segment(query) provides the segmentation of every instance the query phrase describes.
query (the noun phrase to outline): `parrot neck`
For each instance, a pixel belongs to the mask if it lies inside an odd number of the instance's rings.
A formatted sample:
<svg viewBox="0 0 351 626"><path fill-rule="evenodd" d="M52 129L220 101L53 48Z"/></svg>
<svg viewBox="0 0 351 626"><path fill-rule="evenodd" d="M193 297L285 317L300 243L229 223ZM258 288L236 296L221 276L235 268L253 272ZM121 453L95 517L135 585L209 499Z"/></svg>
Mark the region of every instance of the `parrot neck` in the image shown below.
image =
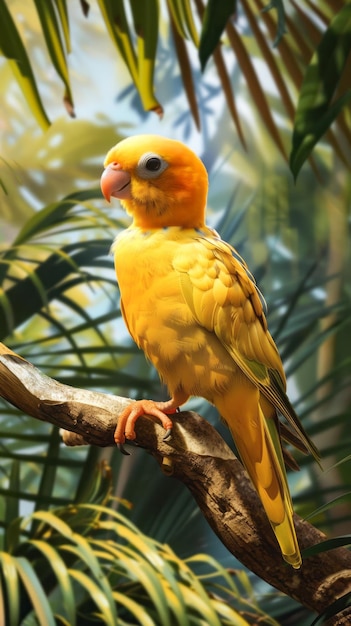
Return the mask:
<svg viewBox="0 0 351 626"><path fill-rule="evenodd" d="M155 204L145 204L131 200L122 202L128 214L132 216L133 220L133 226L139 228L147 230L177 226L183 228L203 228L205 225L205 206L201 207L196 202L186 203L171 202L165 207Z"/></svg>

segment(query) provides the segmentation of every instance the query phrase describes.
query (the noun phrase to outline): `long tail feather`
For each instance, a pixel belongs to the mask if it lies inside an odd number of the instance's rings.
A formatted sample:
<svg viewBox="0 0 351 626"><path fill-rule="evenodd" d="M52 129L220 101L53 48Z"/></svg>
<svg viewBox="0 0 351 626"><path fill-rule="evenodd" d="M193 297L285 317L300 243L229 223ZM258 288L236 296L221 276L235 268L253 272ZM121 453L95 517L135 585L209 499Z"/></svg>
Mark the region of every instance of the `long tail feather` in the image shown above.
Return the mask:
<svg viewBox="0 0 351 626"><path fill-rule="evenodd" d="M232 403L233 398L222 398L221 412L230 429L240 456L257 491L280 547L284 559L296 569L300 567L302 562L293 521L293 509L286 476L283 457L278 433L274 418L266 420L257 398L253 398L251 392L246 388L243 393L235 393L235 404ZM237 409L233 411L233 406L241 407L240 416ZM230 408L227 404L230 399Z"/></svg>

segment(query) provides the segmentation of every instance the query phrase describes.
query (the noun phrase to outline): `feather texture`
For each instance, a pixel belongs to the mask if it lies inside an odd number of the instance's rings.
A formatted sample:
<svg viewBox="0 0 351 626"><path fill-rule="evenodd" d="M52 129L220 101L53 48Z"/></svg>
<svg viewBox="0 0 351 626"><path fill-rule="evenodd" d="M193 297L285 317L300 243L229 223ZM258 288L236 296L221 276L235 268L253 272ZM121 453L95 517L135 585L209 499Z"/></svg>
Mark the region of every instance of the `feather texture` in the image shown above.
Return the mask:
<svg viewBox="0 0 351 626"><path fill-rule="evenodd" d="M102 187L106 197L113 195L122 199L122 203L133 218L133 224L118 236L113 246L117 276L121 293L123 315L132 337L158 371L173 399L202 396L215 405L231 431L239 454L260 497L285 559L294 567L300 567L301 559L292 518L293 512L286 476L280 438L277 411L285 417L291 429L284 427L285 438L309 451L318 459L318 452L304 430L286 394L286 380L280 356L268 330L261 296L244 262L234 249L220 238L216 232L205 225L204 216L207 187L206 173L200 160L187 148L178 142L154 136L143 136L122 141L108 154ZM152 176L142 170L141 165L152 168Z"/></svg>

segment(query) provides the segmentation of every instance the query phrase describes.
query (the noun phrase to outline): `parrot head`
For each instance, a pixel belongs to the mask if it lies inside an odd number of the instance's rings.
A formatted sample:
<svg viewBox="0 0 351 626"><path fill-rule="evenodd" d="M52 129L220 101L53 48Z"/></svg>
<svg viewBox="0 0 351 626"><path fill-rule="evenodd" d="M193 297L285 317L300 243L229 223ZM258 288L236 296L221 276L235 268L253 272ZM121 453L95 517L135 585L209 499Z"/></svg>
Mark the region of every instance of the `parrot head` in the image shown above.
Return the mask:
<svg viewBox="0 0 351 626"><path fill-rule="evenodd" d="M139 135L122 140L108 152L104 164L105 169L101 177L101 187L104 197L109 201L112 196L121 200L121 204L132 217L135 226L143 228L162 228L170 226L179 226L185 228L199 228L204 225L208 180L206 169L198 157L188 148L180 142L155 135Z"/></svg>

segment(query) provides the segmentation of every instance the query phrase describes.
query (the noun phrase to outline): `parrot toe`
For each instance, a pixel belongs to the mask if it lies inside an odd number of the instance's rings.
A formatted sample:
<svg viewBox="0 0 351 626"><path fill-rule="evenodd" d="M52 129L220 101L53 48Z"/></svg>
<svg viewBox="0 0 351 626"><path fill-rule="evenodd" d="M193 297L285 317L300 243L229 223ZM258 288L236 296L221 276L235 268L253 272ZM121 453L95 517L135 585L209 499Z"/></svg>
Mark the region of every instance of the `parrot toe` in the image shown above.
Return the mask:
<svg viewBox="0 0 351 626"><path fill-rule="evenodd" d="M120 443L118 443L116 444L119 451L121 453L126 456L130 456L130 453L125 449L124 444Z"/></svg>
<svg viewBox="0 0 351 626"><path fill-rule="evenodd" d="M165 403L157 403L151 400L138 400L129 405L120 413L114 435L114 439L116 444L123 453L123 445L126 439L133 440L136 438L135 425L140 416L147 415L152 416L158 420L166 431L165 438L169 438L173 424L168 415L163 411Z"/></svg>
<svg viewBox="0 0 351 626"><path fill-rule="evenodd" d="M171 437L172 433L172 429L170 428L169 427L166 431L165 436L164 434L163 440L164 442L169 441L169 440Z"/></svg>

